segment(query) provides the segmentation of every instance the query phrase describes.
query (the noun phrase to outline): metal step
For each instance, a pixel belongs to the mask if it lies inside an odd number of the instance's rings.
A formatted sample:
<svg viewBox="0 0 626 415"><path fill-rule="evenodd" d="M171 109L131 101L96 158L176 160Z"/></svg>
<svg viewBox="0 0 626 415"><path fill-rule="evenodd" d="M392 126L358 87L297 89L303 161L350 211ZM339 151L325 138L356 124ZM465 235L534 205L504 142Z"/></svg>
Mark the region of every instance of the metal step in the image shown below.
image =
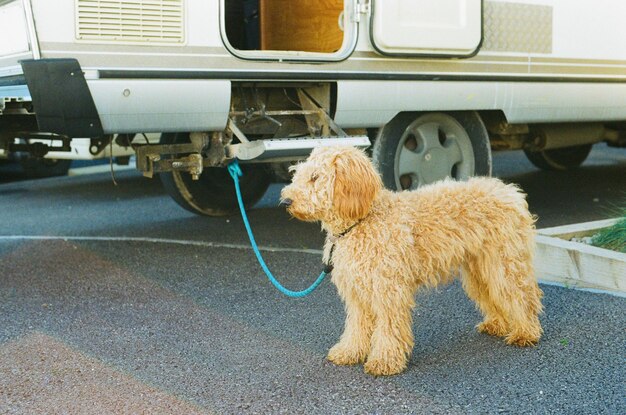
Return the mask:
<svg viewBox="0 0 626 415"><path fill-rule="evenodd" d="M226 154L228 158L236 158L241 161L248 162L287 161L306 158L314 148L325 146L347 145L359 148L368 148L371 144L369 138L364 136L326 137L328 138L293 138L260 140L252 141L245 143L234 144L226 146Z"/></svg>

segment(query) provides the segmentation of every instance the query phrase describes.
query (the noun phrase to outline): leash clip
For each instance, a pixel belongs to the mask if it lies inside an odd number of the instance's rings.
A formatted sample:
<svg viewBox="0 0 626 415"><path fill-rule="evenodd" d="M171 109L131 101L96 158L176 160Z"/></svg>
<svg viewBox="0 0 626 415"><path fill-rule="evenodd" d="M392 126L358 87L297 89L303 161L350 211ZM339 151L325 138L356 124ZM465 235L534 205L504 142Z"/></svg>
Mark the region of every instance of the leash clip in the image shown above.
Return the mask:
<svg viewBox="0 0 626 415"><path fill-rule="evenodd" d="M240 167L237 159L235 159L229 163L227 167L229 173L234 180L238 177L242 177L243 173Z"/></svg>

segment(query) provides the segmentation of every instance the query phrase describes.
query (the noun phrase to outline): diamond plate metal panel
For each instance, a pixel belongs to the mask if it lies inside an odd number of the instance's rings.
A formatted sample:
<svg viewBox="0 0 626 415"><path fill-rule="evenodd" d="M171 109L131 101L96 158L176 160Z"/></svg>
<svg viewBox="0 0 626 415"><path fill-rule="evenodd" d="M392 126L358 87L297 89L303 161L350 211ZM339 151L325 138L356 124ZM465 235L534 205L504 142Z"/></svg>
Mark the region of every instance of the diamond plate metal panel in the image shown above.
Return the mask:
<svg viewBox="0 0 626 415"><path fill-rule="evenodd" d="M535 5L515 3L484 1L483 31L484 35L482 50L487 51L510 52L543 53L552 53L553 18L551 6Z"/></svg>

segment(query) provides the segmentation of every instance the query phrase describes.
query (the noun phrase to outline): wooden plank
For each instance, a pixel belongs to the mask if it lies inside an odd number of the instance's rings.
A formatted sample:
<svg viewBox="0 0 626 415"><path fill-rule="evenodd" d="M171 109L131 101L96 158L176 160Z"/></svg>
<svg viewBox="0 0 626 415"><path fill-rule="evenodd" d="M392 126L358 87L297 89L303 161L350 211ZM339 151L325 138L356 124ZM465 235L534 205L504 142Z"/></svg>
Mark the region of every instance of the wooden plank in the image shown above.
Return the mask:
<svg viewBox="0 0 626 415"><path fill-rule="evenodd" d="M613 219L609 219L587 222L541 229L540 228L537 232L542 235L557 236L562 239L570 239L574 237L588 236L601 229L609 227L616 223L620 219L614 218Z"/></svg>
<svg viewBox="0 0 626 415"><path fill-rule="evenodd" d="M259 6L261 49L266 50L300 51L330 53L340 50L343 40L343 33L339 27L339 17L344 7L344 0L260 0Z"/></svg>
<svg viewBox="0 0 626 415"><path fill-rule="evenodd" d="M561 283L571 287L590 288L604 290L623 294L626 293L626 254L621 253L588 245L583 243L578 243L560 239L559 235L551 236L538 234L536 238L537 246L535 258L535 265L537 277L541 280Z"/></svg>

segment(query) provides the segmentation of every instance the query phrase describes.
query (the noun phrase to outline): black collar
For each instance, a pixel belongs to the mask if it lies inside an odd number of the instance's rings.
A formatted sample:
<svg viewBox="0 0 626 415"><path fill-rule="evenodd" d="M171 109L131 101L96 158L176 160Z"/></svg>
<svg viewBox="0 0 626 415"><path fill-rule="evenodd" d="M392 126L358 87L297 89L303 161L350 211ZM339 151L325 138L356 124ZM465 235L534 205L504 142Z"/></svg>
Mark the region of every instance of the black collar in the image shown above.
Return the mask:
<svg viewBox="0 0 626 415"><path fill-rule="evenodd" d="M327 274L331 273L333 269L332 261L332 257L335 246L336 241L341 238L347 234L355 227L360 224L363 218L355 223L339 234L331 236L332 243L329 255L329 259L328 263L324 263L323 273Z"/></svg>
<svg viewBox="0 0 626 415"><path fill-rule="evenodd" d="M333 234L331 238L331 239L335 240L333 242L333 245L335 241L344 236L348 233L355 227L359 224L360 224L363 219L361 219L355 223L342 232L340 234L336 235Z"/></svg>

